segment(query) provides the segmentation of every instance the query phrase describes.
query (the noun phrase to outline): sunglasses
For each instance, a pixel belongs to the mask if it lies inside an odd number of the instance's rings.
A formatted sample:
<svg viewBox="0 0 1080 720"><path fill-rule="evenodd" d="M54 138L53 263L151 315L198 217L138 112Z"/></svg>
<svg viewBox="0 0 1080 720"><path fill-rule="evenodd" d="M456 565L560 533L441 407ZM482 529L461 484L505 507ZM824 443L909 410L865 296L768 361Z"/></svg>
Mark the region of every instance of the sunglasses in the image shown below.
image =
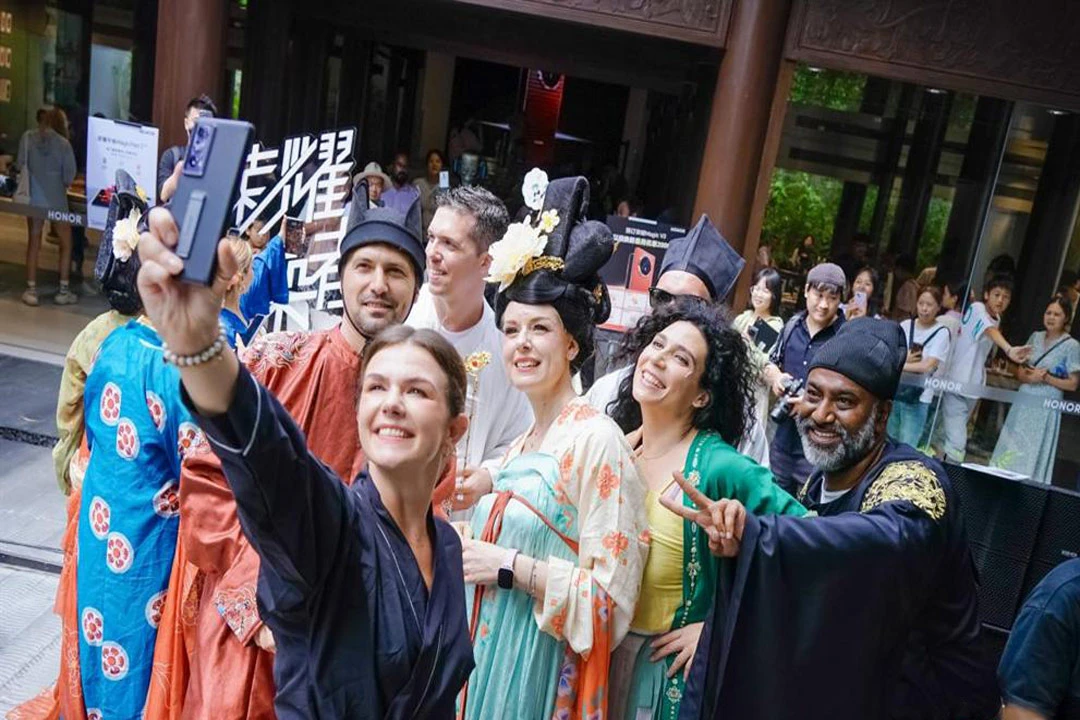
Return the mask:
<svg viewBox="0 0 1080 720"><path fill-rule="evenodd" d="M695 295L691 295L681 294L677 295L655 287L649 289L649 299L650 307L654 309L681 300L685 300L698 303L703 305L709 303L704 299Z"/></svg>

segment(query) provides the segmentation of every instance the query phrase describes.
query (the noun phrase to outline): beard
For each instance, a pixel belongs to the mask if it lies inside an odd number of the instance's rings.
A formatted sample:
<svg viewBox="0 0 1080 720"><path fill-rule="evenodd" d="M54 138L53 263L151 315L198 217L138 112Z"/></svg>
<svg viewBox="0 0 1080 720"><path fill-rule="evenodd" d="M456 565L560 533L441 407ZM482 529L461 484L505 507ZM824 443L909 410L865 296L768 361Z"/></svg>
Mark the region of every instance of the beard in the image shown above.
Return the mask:
<svg viewBox="0 0 1080 720"><path fill-rule="evenodd" d="M396 308L390 308L384 313L379 316L373 316L361 307L350 307L350 303L345 303L343 311L351 325L364 337L369 339L373 338L386 328L403 323L408 312L402 317ZM364 297L359 304L375 299L370 297Z"/></svg>
<svg viewBox="0 0 1080 720"><path fill-rule="evenodd" d="M829 426L820 426L810 417L796 417L796 425L800 436L805 457L815 468L827 472L838 472L851 467L864 458L870 451L876 440L875 427L879 411L879 405L875 405L864 424L852 432L836 421ZM810 428L827 429L837 433L841 441L833 448L816 444L809 434Z"/></svg>

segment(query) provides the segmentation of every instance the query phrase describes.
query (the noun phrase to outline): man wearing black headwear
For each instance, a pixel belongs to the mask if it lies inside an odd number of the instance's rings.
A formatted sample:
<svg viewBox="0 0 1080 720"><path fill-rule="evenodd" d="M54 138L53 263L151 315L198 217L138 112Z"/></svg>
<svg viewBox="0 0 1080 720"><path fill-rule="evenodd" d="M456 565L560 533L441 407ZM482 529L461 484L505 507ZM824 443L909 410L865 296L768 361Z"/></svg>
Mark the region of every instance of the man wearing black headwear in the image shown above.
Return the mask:
<svg viewBox="0 0 1080 720"><path fill-rule="evenodd" d="M992 717L1000 706L991 663L981 650L977 604L977 580L956 495L941 465L910 447L888 440L885 429L906 354L905 336L894 323L866 318L850 321L818 351L810 365L806 391L797 409L797 425L807 457L817 468L800 492L800 500L819 517L749 516L736 501L709 502L686 483L683 489L700 504L698 513L666 500L664 505L707 528L715 554L738 558L727 569L695 657L681 718L868 720L882 718L972 720Z"/></svg>

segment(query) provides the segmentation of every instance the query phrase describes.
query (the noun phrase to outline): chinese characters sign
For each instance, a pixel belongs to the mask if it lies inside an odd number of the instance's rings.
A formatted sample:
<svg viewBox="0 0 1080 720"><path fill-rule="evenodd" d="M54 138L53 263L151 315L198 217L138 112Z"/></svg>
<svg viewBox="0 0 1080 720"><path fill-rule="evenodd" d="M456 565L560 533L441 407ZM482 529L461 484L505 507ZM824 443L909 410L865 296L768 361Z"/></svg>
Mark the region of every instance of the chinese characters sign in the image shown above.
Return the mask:
<svg viewBox="0 0 1080 720"><path fill-rule="evenodd" d="M291 328L316 329L334 322L342 306L337 269L338 248L346 225L345 206L356 136L354 127L321 133L318 137L307 135L287 138L280 148L267 148L257 144L251 150L241 177L239 196L235 209L235 226L243 233L257 218L265 221L260 233L271 235L277 233L285 217L302 221L306 229L306 240L301 247L291 246L287 255L290 301L289 306L275 306L269 320L268 330Z"/></svg>

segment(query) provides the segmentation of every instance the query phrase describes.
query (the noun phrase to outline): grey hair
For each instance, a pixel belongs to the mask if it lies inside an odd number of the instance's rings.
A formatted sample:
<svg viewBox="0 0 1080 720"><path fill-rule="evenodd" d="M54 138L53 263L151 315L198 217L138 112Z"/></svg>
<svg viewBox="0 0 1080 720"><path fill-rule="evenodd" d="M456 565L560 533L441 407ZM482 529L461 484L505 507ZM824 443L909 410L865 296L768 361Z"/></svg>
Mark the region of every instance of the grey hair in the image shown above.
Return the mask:
<svg viewBox="0 0 1080 720"><path fill-rule="evenodd" d="M809 437L808 432L813 423L809 416L796 418L796 426L800 436L805 457L814 468L826 472L836 472L849 468L863 459L878 440L876 428L888 407L887 403L877 399L864 424L853 432L849 432L838 422L834 423L834 430L841 436L841 443L833 450L820 449Z"/></svg>
<svg viewBox="0 0 1080 720"><path fill-rule="evenodd" d="M473 217L475 223L470 237L481 252L487 252L491 245L505 236L509 223L509 216L505 205L496 196L486 189L476 186L461 186L454 188L435 191L435 203L437 208L446 208Z"/></svg>

